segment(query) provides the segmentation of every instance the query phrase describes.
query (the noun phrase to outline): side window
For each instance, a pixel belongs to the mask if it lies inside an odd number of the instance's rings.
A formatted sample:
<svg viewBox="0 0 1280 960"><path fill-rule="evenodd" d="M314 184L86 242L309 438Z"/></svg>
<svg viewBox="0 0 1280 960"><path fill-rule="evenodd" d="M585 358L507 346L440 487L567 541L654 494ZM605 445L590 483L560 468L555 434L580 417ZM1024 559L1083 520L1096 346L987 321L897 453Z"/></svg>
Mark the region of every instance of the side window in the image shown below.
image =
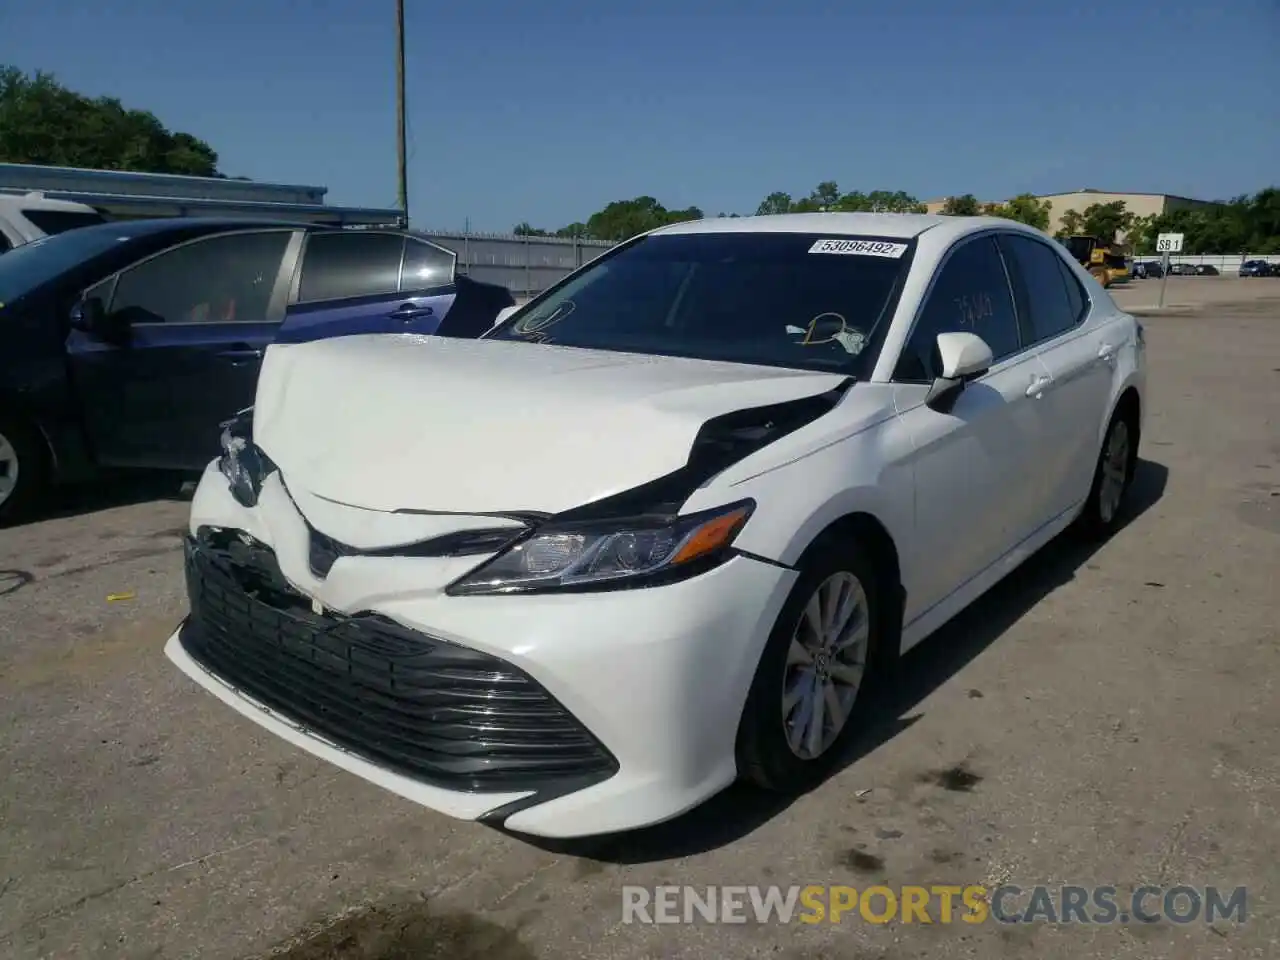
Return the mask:
<svg viewBox="0 0 1280 960"><path fill-rule="evenodd" d="M130 323L183 323L258 322L267 321L271 298L290 235L289 231L226 235L197 241L161 254L119 275L110 309L114 313L122 313Z"/></svg>
<svg viewBox="0 0 1280 960"><path fill-rule="evenodd" d="M395 294L398 289L405 239L402 235L354 231L338 232L311 233L306 243L300 280L298 300L302 302L345 299L366 296Z"/></svg>
<svg viewBox="0 0 1280 960"><path fill-rule="evenodd" d="M1084 292L1079 281L1068 264L1062 258L1057 257L1058 267L1067 288L1068 301L1074 324L1082 320L1087 308L1087 303Z"/></svg>
<svg viewBox="0 0 1280 960"><path fill-rule="evenodd" d="M2 233L0 233L0 255L11 249L11 244L7 237Z"/></svg>
<svg viewBox="0 0 1280 960"><path fill-rule="evenodd" d="M963 244L946 260L920 313L909 341L905 344L894 373L894 380L928 383L941 374L936 347L936 335L946 332L969 332L977 334L988 344L996 362L1017 352L1020 344L1013 302L1004 266L992 237L983 237Z"/></svg>
<svg viewBox="0 0 1280 960"><path fill-rule="evenodd" d="M456 254L449 250L424 241L408 238L405 243L403 267L400 285L401 292L447 285L453 282L456 259Z"/></svg>
<svg viewBox="0 0 1280 960"><path fill-rule="evenodd" d="M1000 237L1000 244L1006 256L1006 262L1019 281L1021 297L1019 305L1025 338L1031 343L1039 343L1064 333L1075 325L1079 313L1073 309L1068 293L1067 279L1062 268L1062 258L1048 246L1028 237L1007 234Z"/></svg>

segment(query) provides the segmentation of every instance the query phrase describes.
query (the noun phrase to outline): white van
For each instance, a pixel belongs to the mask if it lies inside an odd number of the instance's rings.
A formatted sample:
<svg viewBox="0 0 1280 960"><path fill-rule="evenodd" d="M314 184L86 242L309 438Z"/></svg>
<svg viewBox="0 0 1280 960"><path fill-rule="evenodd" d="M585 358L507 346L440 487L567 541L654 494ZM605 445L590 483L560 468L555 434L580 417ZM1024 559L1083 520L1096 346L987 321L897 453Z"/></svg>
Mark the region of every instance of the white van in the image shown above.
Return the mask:
<svg viewBox="0 0 1280 960"><path fill-rule="evenodd" d="M106 222L107 218L92 207L76 202L48 199L42 193L35 192L20 195L0 193L0 254L21 245L43 237L76 228Z"/></svg>

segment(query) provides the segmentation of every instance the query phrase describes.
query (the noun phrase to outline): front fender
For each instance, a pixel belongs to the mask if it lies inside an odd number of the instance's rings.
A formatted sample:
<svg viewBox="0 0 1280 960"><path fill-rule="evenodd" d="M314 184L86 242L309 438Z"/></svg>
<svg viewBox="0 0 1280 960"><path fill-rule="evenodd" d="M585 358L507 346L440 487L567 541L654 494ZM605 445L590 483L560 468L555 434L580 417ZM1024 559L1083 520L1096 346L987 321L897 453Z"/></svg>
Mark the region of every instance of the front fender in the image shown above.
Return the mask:
<svg viewBox="0 0 1280 960"><path fill-rule="evenodd" d="M811 543L834 522L852 514L868 514L881 524L896 544L904 543L913 520L913 480L908 455L910 439L892 428L893 420L770 471L729 485L714 484L695 493L685 508L691 511L742 498L752 498L758 506L734 544L740 550L789 566L795 566Z"/></svg>

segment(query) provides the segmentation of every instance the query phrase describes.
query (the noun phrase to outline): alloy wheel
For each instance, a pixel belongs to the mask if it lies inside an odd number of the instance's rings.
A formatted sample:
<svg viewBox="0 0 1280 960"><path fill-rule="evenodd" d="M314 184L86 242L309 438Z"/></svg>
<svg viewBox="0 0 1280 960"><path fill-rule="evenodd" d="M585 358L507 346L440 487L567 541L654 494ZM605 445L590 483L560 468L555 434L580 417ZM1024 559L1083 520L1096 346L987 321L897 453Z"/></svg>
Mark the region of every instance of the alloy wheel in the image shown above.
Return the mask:
<svg viewBox="0 0 1280 960"><path fill-rule="evenodd" d="M17 487L19 472L19 464L16 450L13 444L4 434L0 434L0 505L4 504L13 494Z"/></svg>
<svg viewBox="0 0 1280 960"><path fill-rule="evenodd" d="M1098 494L1098 515L1104 524L1110 524L1117 514L1127 481L1130 455L1128 426L1124 420L1117 420L1109 434L1101 465L1102 473Z"/></svg>
<svg viewBox="0 0 1280 960"><path fill-rule="evenodd" d="M870 621L868 600L860 579L848 571L840 571L827 578L813 593L801 613L790 642L783 680L781 711L787 743L792 752L801 759L813 760L825 753L837 739L847 723L865 675L870 641Z"/></svg>

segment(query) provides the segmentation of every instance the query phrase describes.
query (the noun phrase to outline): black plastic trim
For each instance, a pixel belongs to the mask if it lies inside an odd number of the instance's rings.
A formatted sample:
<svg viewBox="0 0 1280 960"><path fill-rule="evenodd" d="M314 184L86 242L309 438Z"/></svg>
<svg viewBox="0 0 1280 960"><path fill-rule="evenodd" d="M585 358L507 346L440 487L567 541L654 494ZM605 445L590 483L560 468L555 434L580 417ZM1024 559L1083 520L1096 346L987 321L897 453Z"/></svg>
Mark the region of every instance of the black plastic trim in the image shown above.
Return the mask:
<svg viewBox="0 0 1280 960"><path fill-rule="evenodd" d="M184 649L206 671L341 750L412 779L462 793L567 792L614 776L618 762L599 739L535 679L505 659L411 629L372 611L346 615L332 611L314 612L310 600L285 580L270 548L237 531L203 527L185 542L185 567L192 612L179 636Z"/></svg>
<svg viewBox="0 0 1280 960"><path fill-rule="evenodd" d="M797 567L747 551L734 548L733 552L745 558L776 567L792 571L797 571Z"/></svg>

